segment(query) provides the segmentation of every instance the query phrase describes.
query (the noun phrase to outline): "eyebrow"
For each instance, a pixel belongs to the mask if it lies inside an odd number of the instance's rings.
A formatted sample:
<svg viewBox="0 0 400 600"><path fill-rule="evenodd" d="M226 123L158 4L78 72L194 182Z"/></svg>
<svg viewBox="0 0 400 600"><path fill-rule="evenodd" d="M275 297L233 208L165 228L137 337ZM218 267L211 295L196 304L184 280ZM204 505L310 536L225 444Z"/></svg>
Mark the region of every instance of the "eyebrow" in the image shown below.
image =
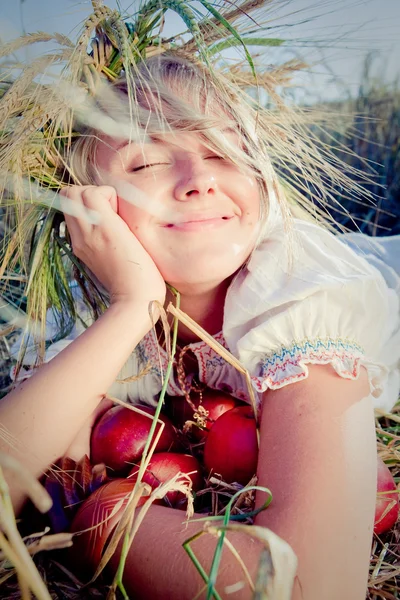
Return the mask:
<svg viewBox="0 0 400 600"><path fill-rule="evenodd" d="M115 147L116 152L121 150L127 146L132 145L130 144L135 143L134 140L130 139L125 139Z"/></svg>
<svg viewBox="0 0 400 600"><path fill-rule="evenodd" d="M131 145L133 143L137 143L132 139L124 139L123 141L116 146L115 150L117 151L121 150L127 146ZM155 134L147 134L147 139L151 140L152 143L156 143L161 140L158 140Z"/></svg>
<svg viewBox="0 0 400 600"><path fill-rule="evenodd" d="M147 137L150 141L152 143L156 144L163 141L160 137L164 134L148 134ZM115 151L119 151L130 145L135 142L131 140L126 139L116 146ZM223 129L222 128L221 133L224 134L238 134L240 129L233 127L227 127ZM201 132L194 132L197 133L203 133Z"/></svg>

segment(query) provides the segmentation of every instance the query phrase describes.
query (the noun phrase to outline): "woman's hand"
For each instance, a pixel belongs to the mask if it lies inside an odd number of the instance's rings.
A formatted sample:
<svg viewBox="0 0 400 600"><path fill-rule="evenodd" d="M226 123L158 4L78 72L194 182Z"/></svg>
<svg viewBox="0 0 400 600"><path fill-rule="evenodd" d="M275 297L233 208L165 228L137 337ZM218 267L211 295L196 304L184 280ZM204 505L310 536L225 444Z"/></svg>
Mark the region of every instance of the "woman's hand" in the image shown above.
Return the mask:
<svg viewBox="0 0 400 600"><path fill-rule="evenodd" d="M62 195L75 204L74 216L66 214L65 218L71 238L73 252L94 274L111 295L111 303L121 302L150 302L156 300L164 304L166 290L165 282L152 259L126 224L117 213L117 195L114 188L107 186L72 186L62 190ZM93 224L86 217L88 209L98 212L99 224Z"/></svg>

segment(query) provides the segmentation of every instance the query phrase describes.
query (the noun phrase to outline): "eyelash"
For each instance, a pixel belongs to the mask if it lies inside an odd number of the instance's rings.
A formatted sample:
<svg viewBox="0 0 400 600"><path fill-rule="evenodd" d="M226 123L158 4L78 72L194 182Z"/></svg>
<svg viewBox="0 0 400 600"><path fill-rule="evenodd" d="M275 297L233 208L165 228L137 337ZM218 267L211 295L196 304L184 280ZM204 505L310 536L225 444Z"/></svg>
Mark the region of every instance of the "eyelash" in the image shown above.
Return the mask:
<svg viewBox="0 0 400 600"><path fill-rule="evenodd" d="M151 164L147 164L141 165L137 167L132 168L132 172L137 172L145 169L151 167L165 165L169 163L153 163ZM214 156L205 157L205 160L214 159L223 160L224 158L225 157L221 156L216 155Z"/></svg>
<svg viewBox="0 0 400 600"><path fill-rule="evenodd" d="M166 164L168 163L153 163L151 164L146 164L136 167L132 168L132 172L136 172L147 168L150 167L162 165Z"/></svg>

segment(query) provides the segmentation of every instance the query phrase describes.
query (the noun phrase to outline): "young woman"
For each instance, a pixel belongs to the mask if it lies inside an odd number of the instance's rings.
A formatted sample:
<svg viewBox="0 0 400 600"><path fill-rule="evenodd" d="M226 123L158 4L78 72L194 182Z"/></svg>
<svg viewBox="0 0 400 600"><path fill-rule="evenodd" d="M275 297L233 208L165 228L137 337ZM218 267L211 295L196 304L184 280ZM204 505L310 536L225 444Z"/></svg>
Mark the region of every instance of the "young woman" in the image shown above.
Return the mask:
<svg viewBox="0 0 400 600"><path fill-rule="evenodd" d="M0 403L0 421L20 443L20 450L12 450L37 477L53 462L65 453L78 459L89 450L90 427L108 392L135 404L139 401L154 405L161 389L161 369L165 354L155 337L148 306L156 301L167 306L172 297L165 283L180 291L182 310L237 356L250 373L257 394L261 419L257 483L272 490L274 503L255 518L255 524L270 528L290 544L299 559L293 599L361 599L365 598L376 493L376 447L373 410L375 399L384 394L390 365L382 365L383 347L393 343L398 320L398 298L379 270L335 236L312 222L290 218L289 207L268 159L268 139L263 129L256 135L256 114L226 80L216 80L206 69L176 53L166 53L143 62L116 87L132 126L121 139L87 128L75 144L69 166L79 184L63 188L62 195L73 252L93 274L110 299L106 312L86 329L77 325L70 337L50 347L45 365L24 374L22 382ZM194 522L183 525L182 511L153 505L130 550L125 573L125 588L137 598L192 598L201 590L203 583L180 546L200 526ZM180 323L178 333L179 346L188 347L187 376L215 389L222 389L242 400L249 400L243 377ZM236 535L230 537L252 576L256 576L261 547L257 541ZM236 561L225 552L216 587L225 598L225 589L241 580ZM216 541L205 535L193 547L207 570ZM151 372L123 387L114 384L119 373L138 374L150 360ZM23 504L24 496L10 481L11 494L17 512ZM174 373L169 383L168 394L183 396ZM251 598L247 584L228 597ZM99 215L96 224L86 218L91 210ZM394 387L384 402L395 403ZM265 500L260 493L255 502L259 505ZM135 98L133 109L127 98Z"/></svg>

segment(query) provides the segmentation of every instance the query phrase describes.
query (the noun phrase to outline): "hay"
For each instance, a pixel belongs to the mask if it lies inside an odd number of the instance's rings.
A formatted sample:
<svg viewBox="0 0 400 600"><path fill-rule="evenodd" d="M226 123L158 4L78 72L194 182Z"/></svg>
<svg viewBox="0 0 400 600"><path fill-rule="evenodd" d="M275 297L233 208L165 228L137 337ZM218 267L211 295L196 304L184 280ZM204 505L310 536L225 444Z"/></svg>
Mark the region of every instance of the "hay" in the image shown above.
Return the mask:
<svg viewBox="0 0 400 600"><path fill-rule="evenodd" d="M394 599L400 597L400 531L399 522L392 530L381 536L374 535L371 554L369 581L368 586L367 600ZM400 402L393 408L393 414L383 414L377 410L376 432L379 456L387 463L397 484L400 478Z"/></svg>

